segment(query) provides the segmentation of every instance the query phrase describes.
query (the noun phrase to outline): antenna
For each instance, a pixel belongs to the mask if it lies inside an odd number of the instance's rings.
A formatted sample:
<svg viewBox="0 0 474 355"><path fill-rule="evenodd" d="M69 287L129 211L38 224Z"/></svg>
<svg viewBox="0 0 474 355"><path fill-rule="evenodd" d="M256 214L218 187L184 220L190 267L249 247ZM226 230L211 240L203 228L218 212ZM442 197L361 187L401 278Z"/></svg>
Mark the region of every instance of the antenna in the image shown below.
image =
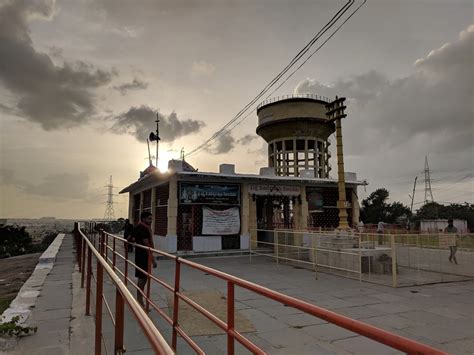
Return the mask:
<svg viewBox="0 0 474 355"><path fill-rule="evenodd" d="M425 204L432 202L434 202L431 186L430 170L429 168L427 156L425 156L425 167L424 172L425 192Z"/></svg>
<svg viewBox="0 0 474 355"><path fill-rule="evenodd" d="M157 110L156 117L156 132L151 132L149 135L149 140L152 141L156 141L156 157L155 155L156 161L156 165L154 166L158 167L158 163L159 145L160 138L159 135L159 121L160 123L159 117L159 113ZM151 158L150 160L150 166L151 164Z"/></svg>
<svg viewBox="0 0 474 355"><path fill-rule="evenodd" d="M106 207L104 215L104 219L110 221L115 219L115 216L113 204L114 204L113 199L113 189L114 187L112 181L112 175L110 175L109 182L109 184L105 186L108 190L107 196L108 196L106 204Z"/></svg>
<svg viewBox="0 0 474 355"><path fill-rule="evenodd" d="M149 164L151 167L152 163L150 149L149 140L147 137L148 156Z"/></svg>
<svg viewBox="0 0 474 355"><path fill-rule="evenodd" d="M156 118L157 116L156 122L156 135L157 139L156 144L156 165L154 166L158 167L158 162L159 144L159 139L160 141L159 134L159 111L157 111Z"/></svg>

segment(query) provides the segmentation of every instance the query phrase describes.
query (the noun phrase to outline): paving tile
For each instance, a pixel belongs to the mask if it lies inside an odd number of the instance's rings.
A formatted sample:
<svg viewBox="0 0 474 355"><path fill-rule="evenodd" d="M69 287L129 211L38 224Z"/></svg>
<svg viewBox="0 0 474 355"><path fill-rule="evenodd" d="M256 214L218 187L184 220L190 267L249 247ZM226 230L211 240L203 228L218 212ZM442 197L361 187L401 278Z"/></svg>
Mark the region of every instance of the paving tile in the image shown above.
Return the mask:
<svg viewBox="0 0 474 355"><path fill-rule="evenodd" d="M307 334L303 332L303 329L298 329L286 328L284 329L280 329L262 332L259 332L259 337L264 339L271 344L274 348L285 348L291 351L292 348L299 346L310 345L314 343L314 338Z"/></svg>
<svg viewBox="0 0 474 355"><path fill-rule="evenodd" d="M275 316L276 319L292 327L299 328L317 324L324 324L328 322L315 316L302 313L303 314L293 314L279 315Z"/></svg>
<svg viewBox="0 0 474 355"><path fill-rule="evenodd" d="M375 354L382 355L399 354L403 354L403 353L385 345L372 340L362 336L358 336L335 341L333 345L340 347L353 354Z"/></svg>
<svg viewBox="0 0 474 355"><path fill-rule="evenodd" d="M382 311L384 310L376 309L371 309L366 306L357 306L353 307L350 307L337 309L337 313L343 314L344 315L348 317L355 318L355 319L366 318L378 316L386 314Z"/></svg>
<svg viewBox="0 0 474 355"><path fill-rule="evenodd" d="M341 327L329 323L327 324L323 324L310 326L302 328L301 331L317 339L328 341L334 341L334 340L357 336L357 334L353 332L347 330Z"/></svg>
<svg viewBox="0 0 474 355"><path fill-rule="evenodd" d="M451 319L447 317L432 313L421 310L415 310L417 311L412 311L408 312L398 313L399 316L405 318L426 324L431 324L429 325L438 324L444 324L450 321Z"/></svg>
<svg viewBox="0 0 474 355"><path fill-rule="evenodd" d="M407 300L407 298L389 293L373 293L375 294L370 294L370 297L378 299L382 301L391 302L403 302Z"/></svg>
<svg viewBox="0 0 474 355"><path fill-rule="evenodd" d="M58 309L46 311L43 311L33 312L32 316L32 320L37 321L48 320L52 320L64 318L69 319L71 315L71 308L66 308L62 309Z"/></svg>
<svg viewBox="0 0 474 355"><path fill-rule="evenodd" d="M406 328L410 326L419 325L423 324L394 314L387 314L385 315L359 319L362 321L369 324L379 327L383 329L388 330L387 328L396 329L402 329Z"/></svg>
<svg viewBox="0 0 474 355"><path fill-rule="evenodd" d="M278 306L273 306L267 307L269 306L263 307L259 307L259 310L273 317L277 317L278 315L282 315L286 314L287 315L302 314L303 312L298 309L289 306L277 305Z"/></svg>
<svg viewBox="0 0 474 355"><path fill-rule="evenodd" d="M425 325L403 328L403 332L413 335L418 336L432 340L438 343L445 343L450 341L463 339L474 338L474 332L473 328L467 328L462 324L458 323L455 321L447 321L449 322L432 324L428 327Z"/></svg>

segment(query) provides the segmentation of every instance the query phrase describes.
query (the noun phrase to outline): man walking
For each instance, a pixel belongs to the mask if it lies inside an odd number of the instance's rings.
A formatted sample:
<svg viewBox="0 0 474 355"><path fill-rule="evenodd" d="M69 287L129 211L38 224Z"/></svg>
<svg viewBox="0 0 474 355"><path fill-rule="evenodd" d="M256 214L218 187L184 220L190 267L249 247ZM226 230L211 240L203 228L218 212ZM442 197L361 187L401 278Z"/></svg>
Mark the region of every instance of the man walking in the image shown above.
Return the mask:
<svg viewBox="0 0 474 355"><path fill-rule="evenodd" d="M137 284L140 290L137 290L137 299L140 305L144 306L142 291L143 293L147 280L147 273L152 272L148 267L148 258L152 257L153 269L157 266L152 254L149 256L148 250L139 246L136 246L135 255L135 262L136 266L135 275L137 278ZM132 235L137 245L141 246L154 248L151 228L152 218L152 214L149 212L142 212L140 216L140 221L137 226L133 230Z"/></svg>
<svg viewBox="0 0 474 355"><path fill-rule="evenodd" d="M449 260L452 264L453 260L455 264L458 264L457 261L455 254L456 254L457 250L456 235L453 235L449 242L450 253ZM457 233L457 229L453 224L453 219L448 219L448 225L443 232L448 233Z"/></svg>

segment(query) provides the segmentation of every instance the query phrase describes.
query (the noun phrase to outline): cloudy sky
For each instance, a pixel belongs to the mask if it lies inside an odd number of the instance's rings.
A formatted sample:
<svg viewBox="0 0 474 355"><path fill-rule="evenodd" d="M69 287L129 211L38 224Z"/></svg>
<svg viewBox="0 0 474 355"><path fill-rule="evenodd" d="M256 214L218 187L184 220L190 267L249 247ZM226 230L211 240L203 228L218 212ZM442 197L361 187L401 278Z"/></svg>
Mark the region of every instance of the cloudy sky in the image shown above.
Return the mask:
<svg viewBox="0 0 474 355"><path fill-rule="evenodd" d="M141 1L109 0L0 0L0 217L35 217L86 218L103 216L107 180L111 174L117 191L137 179L139 171L147 166L146 136L153 129L156 112L160 114L162 143L160 153L164 165L169 158L178 158L181 148L189 152L229 121L293 58L343 5L346 1L314 0L145 0ZM348 116L343 125L347 169L370 183L360 194L361 199L378 187L388 187L392 199L407 203L415 175L419 177L415 201L419 207L424 198L422 169L427 155L432 171L434 199L441 202L474 202L474 6L472 0L409 0L403 1L369 0L334 37L274 94L311 93L332 97L338 95L348 97ZM255 172L266 163L264 141L255 134L256 116L254 111L234 130L187 160L201 171L217 171L219 163L235 163L237 172ZM126 196L116 196L116 216L125 216L128 202ZM355 0L354 9L363 0Z"/></svg>

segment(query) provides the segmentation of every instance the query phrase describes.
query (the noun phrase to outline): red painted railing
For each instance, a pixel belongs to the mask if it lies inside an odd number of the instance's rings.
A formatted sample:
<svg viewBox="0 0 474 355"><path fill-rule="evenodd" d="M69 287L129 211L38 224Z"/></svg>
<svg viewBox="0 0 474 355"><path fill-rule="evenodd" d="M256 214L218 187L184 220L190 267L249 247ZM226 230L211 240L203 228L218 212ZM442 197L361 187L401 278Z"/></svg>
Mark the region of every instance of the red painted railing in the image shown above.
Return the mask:
<svg viewBox="0 0 474 355"><path fill-rule="evenodd" d="M177 350L177 340L178 334L197 354L205 354L199 346L179 325L179 317L180 301L185 302L210 320L227 334L227 354L234 354L234 345L235 339L253 354L264 354L266 353L234 328L235 304L235 286L238 286L332 323L398 350L411 354L447 354L442 351L409 339L333 312L220 271L156 249L133 244L134 248L143 248L149 251L148 270L142 270L129 260L126 247L124 255L119 253L118 244L127 245L127 241L120 237L101 231L98 236L93 229L93 224L86 226L89 231L87 236L78 228L76 234L79 267L82 272L82 284L84 288L84 274L86 274L86 315L90 312L91 274L92 276L91 255L97 259L96 318L96 354L100 354L102 302L102 269L105 269L117 289L116 295L115 334L115 352L123 351L123 303L127 303L156 353L166 353ZM187 266L223 280L227 282L227 322L223 321L180 291L181 265ZM145 310L154 309L172 328L171 350L149 317L140 307L127 288L128 284L141 292L138 287L128 276L129 266L133 269L137 268L148 275L147 289L142 294L146 302ZM170 285L150 272L153 259L155 254L175 261L174 285ZM171 317L161 310L150 298L151 282L156 282L173 293L173 311ZM117 266L117 257L125 263L123 273ZM84 266L87 253L87 270ZM109 312L112 319L115 317Z"/></svg>

